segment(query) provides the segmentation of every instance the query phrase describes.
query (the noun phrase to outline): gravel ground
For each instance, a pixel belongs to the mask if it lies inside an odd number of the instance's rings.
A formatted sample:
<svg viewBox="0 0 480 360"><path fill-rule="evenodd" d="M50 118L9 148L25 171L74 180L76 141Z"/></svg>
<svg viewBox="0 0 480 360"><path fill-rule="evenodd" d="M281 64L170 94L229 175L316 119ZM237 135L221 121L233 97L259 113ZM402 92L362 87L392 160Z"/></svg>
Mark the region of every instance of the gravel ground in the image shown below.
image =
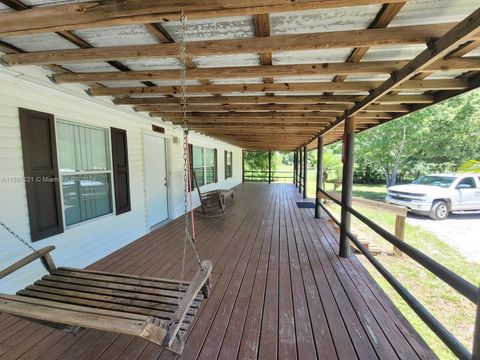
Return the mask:
<svg viewBox="0 0 480 360"><path fill-rule="evenodd" d="M468 259L480 263L480 213L474 214L451 214L446 220L440 221L431 220L427 217L413 214L409 214L407 220L409 224L418 226L427 231L431 232L451 246L456 248Z"/></svg>

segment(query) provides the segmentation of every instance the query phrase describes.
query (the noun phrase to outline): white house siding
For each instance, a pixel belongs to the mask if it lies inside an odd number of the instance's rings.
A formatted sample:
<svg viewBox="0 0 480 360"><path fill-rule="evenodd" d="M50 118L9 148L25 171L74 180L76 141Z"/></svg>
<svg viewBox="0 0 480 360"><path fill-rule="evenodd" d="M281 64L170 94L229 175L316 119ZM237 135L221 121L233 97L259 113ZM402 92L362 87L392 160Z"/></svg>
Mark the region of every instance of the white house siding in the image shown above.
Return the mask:
<svg viewBox="0 0 480 360"><path fill-rule="evenodd" d="M43 70L22 68L21 73L0 67L0 219L28 241L30 237L27 202L24 182L4 180L24 177L18 108L21 107L54 114L56 118L95 126L123 128L127 131L131 201L132 211L118 216L112 214L69 227L62 233L33 243L34 247L39 248L49 245L55 245L56 249L52 255L58 266L85 267L147 233L143 157L143 138L145 133L152 133L151 128L152 121L147 117L136 114L126 107L119 107L110 103L108 99L100 100L88 97L79 86L60 86L51 84L46 78ZM218 152L218 167L219 183L206 185L204 191L216 188L229 188L241 183L241 149L192 132L189 141L195 145L216 148ZM169 147L170 183L170 218L175 218L183 214L183 167L181 131L167 124L156 123L167 129L164 135ZM38 261L7 277L0 280L0 292L12 293L39 278L45 272ZM4 230L0 228L0 269L29 254L28 249L14 239ZM224 181L224 150L233 151L233 178ZM195 193L194 201L198 206L198 198Z"/></svg>

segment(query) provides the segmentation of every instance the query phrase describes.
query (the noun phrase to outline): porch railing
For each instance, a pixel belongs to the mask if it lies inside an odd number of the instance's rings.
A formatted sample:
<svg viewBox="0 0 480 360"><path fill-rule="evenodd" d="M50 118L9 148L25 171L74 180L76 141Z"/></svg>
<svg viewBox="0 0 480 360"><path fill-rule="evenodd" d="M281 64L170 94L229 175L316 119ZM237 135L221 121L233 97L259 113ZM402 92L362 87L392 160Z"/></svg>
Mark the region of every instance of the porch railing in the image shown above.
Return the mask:
<svg viewBox="0 0 480 360"><path fill-rule="evenodd" d="M247 182L269 182L269 170L244 170L244 180ZM277 171L271 171L271 182L292 182L294 174L293 171L283 170Z"/></svg>
<svg viewBox="0 0 480 360"><path fill-rule="evenodd" d="M474 334L473 348L471 352L432 315L399 281L387 270L351 232L344 229L346 235L370 262L432 331L436 334L455 355L461 359L469 359L480 360L480 289L434 260L390 233L351 207L344 205L343 203L326 192L320 189L317 196L327 198L344 209L362 222L375 232L432 273L472 302L477 305ZM337 220L324 204L318 202L325 213L340 227L342 227L341 223Z"/></svg>

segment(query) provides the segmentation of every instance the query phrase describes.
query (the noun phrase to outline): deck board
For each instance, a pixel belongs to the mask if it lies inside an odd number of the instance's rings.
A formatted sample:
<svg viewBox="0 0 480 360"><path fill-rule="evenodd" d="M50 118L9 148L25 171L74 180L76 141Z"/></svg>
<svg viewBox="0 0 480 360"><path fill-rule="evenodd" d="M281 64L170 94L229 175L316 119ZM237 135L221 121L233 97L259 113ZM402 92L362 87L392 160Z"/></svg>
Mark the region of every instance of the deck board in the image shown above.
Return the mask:
<svg viewBox="0 0 480 360"><path fill-rule="evenodd" d="M437 358L392 304L355 256L344 260L337 256L338 240L337 235L329 223L312 217L312 209L299 209L295 203L302 200L294 185L246 183L237 187L235 200L227 200L227 215L217 218L197 217L197 241L201 257L213 260L212 295L201 306L188 333L184 352L180 359L426 359ZM124 335L88 330L75 337L47 327L10 316L0 314L0 359L115 359L158 360L177 359L176 355L142 339ZM183 238L183 219L178 219L111 254L88 268L97 270L169 278L179 278ZM188 251L186 265L187 280L191 280L196 270L196 262L192 252Z"/></svg>

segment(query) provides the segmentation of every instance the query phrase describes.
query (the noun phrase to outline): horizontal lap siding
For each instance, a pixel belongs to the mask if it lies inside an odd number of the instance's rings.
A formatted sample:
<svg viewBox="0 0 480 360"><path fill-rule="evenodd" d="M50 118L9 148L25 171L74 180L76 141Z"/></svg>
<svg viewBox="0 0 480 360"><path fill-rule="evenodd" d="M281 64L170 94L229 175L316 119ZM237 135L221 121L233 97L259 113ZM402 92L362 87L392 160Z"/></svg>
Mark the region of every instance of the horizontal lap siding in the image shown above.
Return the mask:
<svg viewBox="0 0 480 360"><path fill-rule="evenodd" d="M131 199L132 210L119 216L113 214L73 226L61 234L35 242L34 247L39 248L48 245L55 245L57 249L53 253L54 260L59 266L84 267L96 261L145 234L146 230L143 148L143 137L145 132L150 132L151 125L148 120L132 113L116 109L108 104L102 105L79 92L79 96L60 91L61 87L48 84L46 80L41 79L39 84L0 74L0 219L28 241L30 240L30 234L25 186L23 182L8 182L2 179L10 177L20 178L24 176L18 110L19 107L55 114L55 118L90 125L121 128L127 130ZM175 135L180 140L177 145L170 141L171 187L171 217L178 217L183 211L183 188L181 131L172 129L167 126L166 137L171 140ZM44 272L39 262L35 262L12 275L0 281L0 292L11 293L40 277ZM4 230L0 228L0 268L3 268L29 253L28 249L14 239ZM191 140L200 143L204 146L217 147L219 152L227 149L234 152L234 157L241 162L241 150L237 148L193 134ZM241 182L241 163L236 163L235 178L228 181L218 183L215 187L231 187ZM219 179L223 180L223 156L219 157Z"/></svg>

